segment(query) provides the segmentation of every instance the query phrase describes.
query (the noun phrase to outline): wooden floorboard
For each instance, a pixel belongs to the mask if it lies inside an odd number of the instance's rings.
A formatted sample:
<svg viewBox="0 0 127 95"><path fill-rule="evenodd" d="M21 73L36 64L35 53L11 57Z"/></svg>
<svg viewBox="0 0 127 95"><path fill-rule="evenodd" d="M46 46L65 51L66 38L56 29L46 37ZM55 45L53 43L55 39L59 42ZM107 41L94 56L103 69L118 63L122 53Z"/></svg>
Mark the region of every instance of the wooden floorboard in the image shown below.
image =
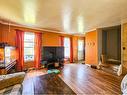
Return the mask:
<svg viewBox="0 0 127 95"><path fill-rule="evenodd" d="M66 64L62 69L60 74L59 75L64 82L76 93L79 94L98 94L109 95L113 94L116 95L121 94L120 87L121 82L122 78L123 77L119 77L115 75L108 73L105 72L100 70L90 68L89 66L81 64ZM28 73L27 74L25 79L27 80L28 79L32 77L40 76L45 74L46 72L46 70L41 70L37 71L32 71Z"/></svg>

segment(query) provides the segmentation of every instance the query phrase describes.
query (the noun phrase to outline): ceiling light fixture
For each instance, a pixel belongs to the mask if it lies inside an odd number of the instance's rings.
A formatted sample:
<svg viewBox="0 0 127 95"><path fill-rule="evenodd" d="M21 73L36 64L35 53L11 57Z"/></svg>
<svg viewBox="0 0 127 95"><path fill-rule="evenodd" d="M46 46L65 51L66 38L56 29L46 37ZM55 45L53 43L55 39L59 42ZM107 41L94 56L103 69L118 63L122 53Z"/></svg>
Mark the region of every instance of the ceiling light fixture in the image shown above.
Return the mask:
<svg viewBox="0 0 127 95"><path fill-rule="evenodd" d="M83 33L84 33L84 20L83 16L78 16L77 20L78 28L78 32Z"/></svg>
<svg viewBox="0 0 127 95"><path fill-rule="evenodd" d="M62 18L63 22L63 28L65 32L70 32L71 18L72 9L71 8L71 3L67 1L67 3L66 1L64 5L63 3L62 17L64 18Z"/></svg>
<svg viewBox="0 0 127 95"><path fill-rule="evenodd" d="M24 12L24 17L26 24L32 25L35 24L36 20L36 0L23 0Z"/></svg>

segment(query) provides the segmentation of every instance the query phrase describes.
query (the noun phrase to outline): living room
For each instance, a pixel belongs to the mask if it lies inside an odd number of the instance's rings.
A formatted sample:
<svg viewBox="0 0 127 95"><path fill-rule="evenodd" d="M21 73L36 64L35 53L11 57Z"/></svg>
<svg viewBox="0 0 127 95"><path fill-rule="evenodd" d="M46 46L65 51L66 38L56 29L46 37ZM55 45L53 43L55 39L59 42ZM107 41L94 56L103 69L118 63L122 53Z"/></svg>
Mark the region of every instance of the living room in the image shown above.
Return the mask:
<svg viewBox="0 0 127 95"><path fill-rule="evenodd" d="M115 0L108 1L107 0L94 2L92 0L80 1L73 1L69 0L59 1L54 0L50 1L28 0L1 0L0 3L0 85L0 94L12 94L16 95L20 94L24 95L53 94L123 94L127 95L127 80L127 60L127 50L126 52L127 45L127 41L126 37L127 33L127 15L124 10L126 10L127 8L125 4L127 4L126 0L120 1L113 1ZM93 6L95 7L90 7L89 5ZM105 6L108 4L109 6ZM106 8L102 8L104 6Z"/></svg>

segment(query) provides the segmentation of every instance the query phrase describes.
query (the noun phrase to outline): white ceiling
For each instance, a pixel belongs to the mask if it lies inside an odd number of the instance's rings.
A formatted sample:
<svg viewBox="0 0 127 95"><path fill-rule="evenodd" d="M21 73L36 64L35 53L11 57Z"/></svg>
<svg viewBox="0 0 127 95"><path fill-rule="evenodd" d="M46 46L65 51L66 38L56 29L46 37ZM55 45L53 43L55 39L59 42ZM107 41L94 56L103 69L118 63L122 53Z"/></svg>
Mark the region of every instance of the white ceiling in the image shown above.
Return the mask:
<svg viewBox="0 0 127 95"><path fill-rule="evenodd" d="M0 0L0 15L1 19L5 19L17 24L19 24L29 26L34 28L54 30L59 32L70 33L74 34L81 33L81 34L94 29L104 27L118 25L120 24L122 20L127 18L127 0Z"/></svg>

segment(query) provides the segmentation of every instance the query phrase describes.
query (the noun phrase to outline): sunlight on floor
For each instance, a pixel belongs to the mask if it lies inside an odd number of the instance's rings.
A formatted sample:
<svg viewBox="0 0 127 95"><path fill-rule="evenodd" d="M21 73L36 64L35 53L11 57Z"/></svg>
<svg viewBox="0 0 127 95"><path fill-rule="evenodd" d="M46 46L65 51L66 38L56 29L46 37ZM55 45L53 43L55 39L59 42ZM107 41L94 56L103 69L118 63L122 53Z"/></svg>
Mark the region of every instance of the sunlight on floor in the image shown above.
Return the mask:
<svg viewBox="0 0 127 95"><path fill-rule="evenodd" d="M27 73L25 79L26 79L38 76L47 74L47 70L43 70L45 69L41 70L32 70Z"/></svg>

